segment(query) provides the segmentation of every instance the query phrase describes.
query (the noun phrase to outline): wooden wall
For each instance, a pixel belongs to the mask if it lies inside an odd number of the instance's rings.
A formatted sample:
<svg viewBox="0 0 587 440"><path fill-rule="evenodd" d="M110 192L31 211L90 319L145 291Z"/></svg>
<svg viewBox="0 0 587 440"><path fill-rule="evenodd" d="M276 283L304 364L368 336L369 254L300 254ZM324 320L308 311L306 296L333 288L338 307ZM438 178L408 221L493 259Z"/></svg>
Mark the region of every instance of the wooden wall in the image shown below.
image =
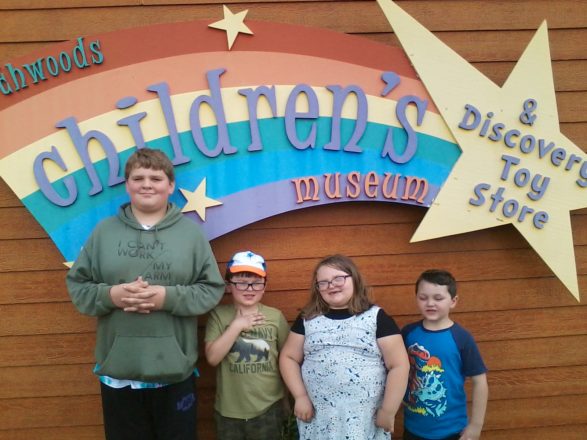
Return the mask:
<svg viewBox="0 0 587 440"><path fill-rule="evenodd" d="M572 222L579 282L584 299L579 305L518 233L509 226L414 244L408 242L426 210L412 207L366 203L314 208L268 219L212 241L218 261L223 264L236 249L252 248L268 258L270 281L266 302L282 309L290 321L305 300L310 273L319 257L337 251L354 257L374 288L376 300L403 325L417 318L412 285L419 272L430 267L445 267L454 272L460 281L461 301L453 317L473 332L489 367L490 399L483 438L491 440L554 439L578 440L587 438L587 276L587 208L573 213ZM94 440L103 438L98 382L91 372L93 361L94 321L75 312L65 292L62 259L54 245L4 182L0 180L0 440ZM523 0L509 1L413 0L396 2L497 83L502 83L543 19L547 19L562 132L583 149L587 148L587 1L570 0ZM236 12L249 8L248 18L329 28L390 44L397 44L382 13L374 1L234 1L208 0L205 4L192 0L1 0L0 5L0 64L54 42L135 26L192 19L220 20L222 2ZM211 417L214 391L214 371L201 361L200 402L201 438L214 439Z"/></svg>

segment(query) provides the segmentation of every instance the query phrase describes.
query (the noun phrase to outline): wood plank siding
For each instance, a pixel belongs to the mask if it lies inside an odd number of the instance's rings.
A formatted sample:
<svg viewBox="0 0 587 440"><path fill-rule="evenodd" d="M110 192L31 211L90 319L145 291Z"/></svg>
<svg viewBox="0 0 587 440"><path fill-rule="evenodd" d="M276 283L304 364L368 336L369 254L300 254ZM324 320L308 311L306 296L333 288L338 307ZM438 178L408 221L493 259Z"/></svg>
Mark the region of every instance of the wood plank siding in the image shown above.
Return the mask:
<svg viewBox="0 0 587 440"><path fill-rule="evenodd" d="M571 218L582 303L577 302L513 227L508 226L417 243L408 243L427 210L398 204L347 203L300 210L262 221L211 241L221 268L235 250L252 248L268 259L269 282L266 303L281 309L291 322L306 300L309 280L314 265L323 255L339 252L354 258L373 287L374 299L402 324L418 319L412 284L422 270L432 267L447 267L459 278L460 303L452 316L474 334L489 368L490 397L483 440L587 439L587 208L573 212ZM63 259L49 238L6 184L0 180L0 440L103 440L101 406L97 379L92 374L95 321L76 312L65 290ZM587 1L581 0L404 0L397 3L495 82L502 84L542 21L547 19L561 132L587 152ZM398 44L375 0L326 1L232 0L1 0L0 5L0 65L29 52L57 42L125 28L193 19L220 20L223 3L236 12L249 8L248 19L322 27L392 45ZM202 440L213 439L214 370L201 360L199 387L199 429ZM396 425L401 433L401 415Z"/></svg>

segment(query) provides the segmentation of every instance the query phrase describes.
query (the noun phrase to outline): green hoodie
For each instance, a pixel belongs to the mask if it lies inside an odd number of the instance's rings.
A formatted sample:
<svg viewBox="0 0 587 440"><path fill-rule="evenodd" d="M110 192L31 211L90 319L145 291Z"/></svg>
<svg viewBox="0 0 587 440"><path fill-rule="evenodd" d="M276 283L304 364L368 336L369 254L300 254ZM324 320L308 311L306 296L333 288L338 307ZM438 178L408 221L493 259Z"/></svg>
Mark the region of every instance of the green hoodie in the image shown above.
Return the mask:
<svg viewBox="0 0 587 440"><path fill-rule="evenodd" d="M81 313L98 317L97 336L95 354L98 367L96 375L147 382L176 383L188 377L193 371L198 356L197 343L197 316L212 310L222 297L225 285L207 239L196 224L182 215L176 205L170 204L165 217L151 229L145 230L134 218L129 203L121 207L117 216L102 221L94 230L66 277L66 282L72 301ZM111 286L136 280L140 276L150 284L165 286L166 294L162 310L145 314L126 312L114 305L110 296Z"/></svg>

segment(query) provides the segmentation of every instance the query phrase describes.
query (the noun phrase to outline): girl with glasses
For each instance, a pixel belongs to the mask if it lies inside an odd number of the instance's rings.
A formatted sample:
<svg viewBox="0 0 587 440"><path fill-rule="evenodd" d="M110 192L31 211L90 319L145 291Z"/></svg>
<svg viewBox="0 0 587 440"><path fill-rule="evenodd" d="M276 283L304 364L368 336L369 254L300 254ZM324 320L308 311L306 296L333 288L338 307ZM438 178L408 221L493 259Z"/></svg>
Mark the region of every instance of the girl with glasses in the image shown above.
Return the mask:
<svg viewBox="0 0 587 440"><path fill-rule="evenodd" d="M394 320L380 308L369 301L368 289L356 265L350 258L340 255L324 258L316 267L313 274L309 301L294 323L280 357L280 368L283 378L295 401L294 408L301 440L388 440L394 429L394 419L406 389L409 369L409 363L400 332Z"/></svg>

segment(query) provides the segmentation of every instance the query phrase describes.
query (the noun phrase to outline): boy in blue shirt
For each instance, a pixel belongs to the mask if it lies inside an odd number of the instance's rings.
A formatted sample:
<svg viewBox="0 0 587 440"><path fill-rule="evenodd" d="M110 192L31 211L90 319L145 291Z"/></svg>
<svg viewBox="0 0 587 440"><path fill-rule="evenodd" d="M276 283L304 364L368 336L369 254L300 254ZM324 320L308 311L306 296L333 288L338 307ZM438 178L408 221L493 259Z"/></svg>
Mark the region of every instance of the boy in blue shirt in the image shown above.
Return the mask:
<svg viewBox="0 0 587 440"><path fill-rule="evenodd" d="M404 440L478 440L483 426L488 398L487 371L474 339L468 331L450 319L449 312L456 306L458 299L455 279L449 272L441 270L427 270L421 274L416 283L416 298L418 307L423 317L421 321L407 325L401 330L410 361L410 371L408 387L404 400ZM464 383L467 376L473 380L471 420L467 419L467 405Z"/></svg>

